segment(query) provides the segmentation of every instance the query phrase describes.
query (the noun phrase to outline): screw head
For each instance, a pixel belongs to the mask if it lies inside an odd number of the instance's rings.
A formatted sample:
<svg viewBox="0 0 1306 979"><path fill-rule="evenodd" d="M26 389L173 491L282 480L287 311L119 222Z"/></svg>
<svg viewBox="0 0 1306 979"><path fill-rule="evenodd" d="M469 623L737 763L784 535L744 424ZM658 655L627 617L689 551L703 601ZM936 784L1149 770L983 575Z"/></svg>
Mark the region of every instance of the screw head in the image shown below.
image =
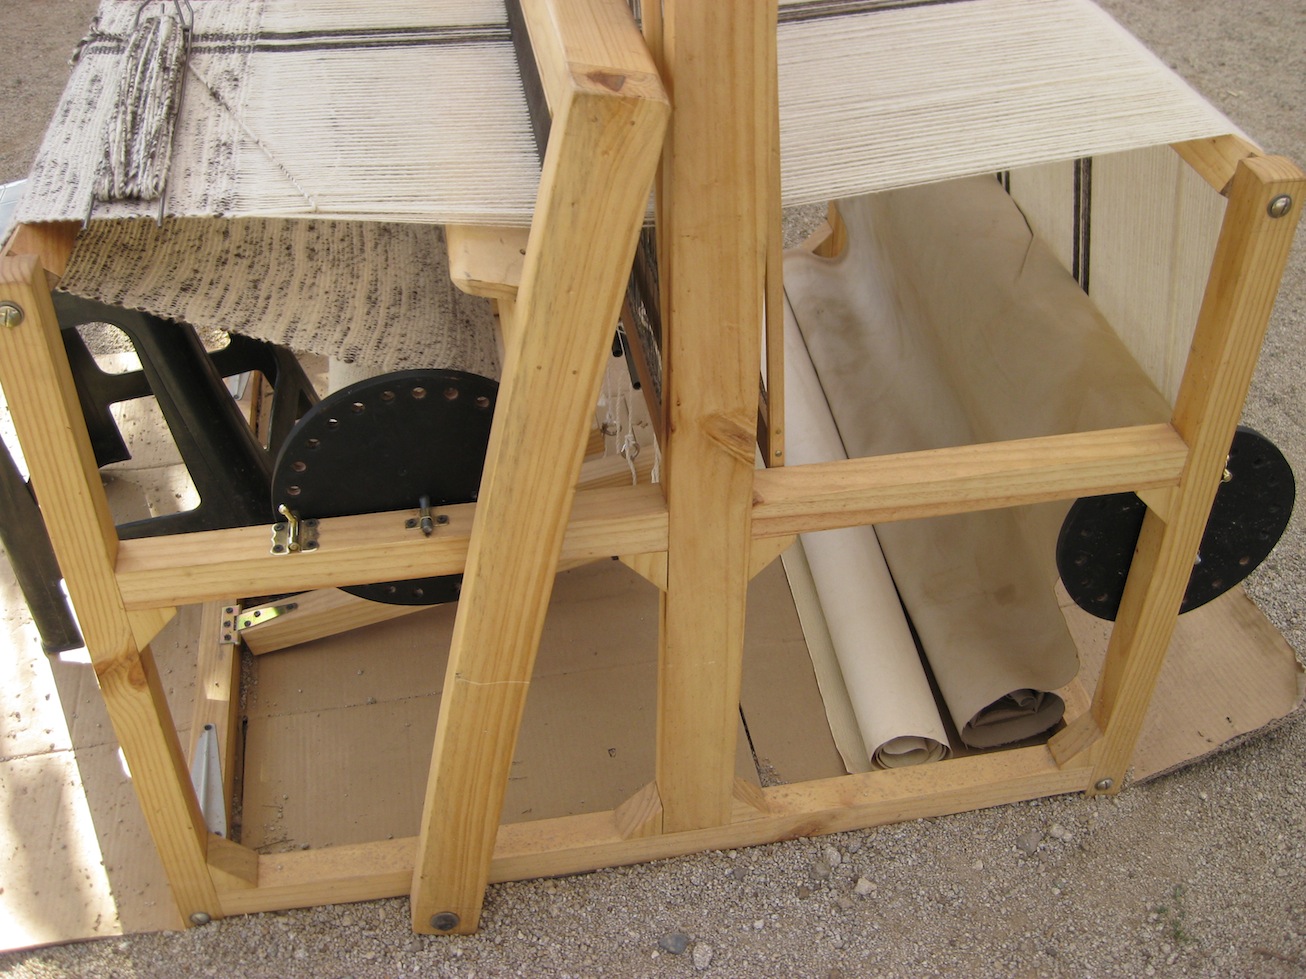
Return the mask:
<svg viewBox="0 0 1306 979"><path fill-rule="evenodd" d="M25 314L22 308L16 304L11 302L0 302L0 326L11 328L19 326L24 320Z"/></svg>
<svg viewBox="0 0 1306 979"><path fill-rule="evenodd" d="M212 920L210 914L200 911L190 915L190 921L193 925L200 926L209 924Z"/></svg>
<svg viewBox="0 0 1306 979"><path fill-rule="evenodd" d="M1095 790L1104 792L1109 790L1113 787L1114 781L1109 778L1105 778L1098 781L1095 785Z"/></svg>
<svg viewBox="0 0 1306 979"><path fill-rule="evenodd" d="M459 925L460 921L459 915L453 912L441 912L432 916L430 920L431 927L435 930L440 931L451 931Z"/></svg>
<svg viewBox="0 0 1306 979"><path fill-rule="evenodd" d="M1267 208L1268 214L1273 218L1280 218L1286 215L1290 212L1293 203L1292 196L1284 194L1277 196L1271 200Z"/></svg>

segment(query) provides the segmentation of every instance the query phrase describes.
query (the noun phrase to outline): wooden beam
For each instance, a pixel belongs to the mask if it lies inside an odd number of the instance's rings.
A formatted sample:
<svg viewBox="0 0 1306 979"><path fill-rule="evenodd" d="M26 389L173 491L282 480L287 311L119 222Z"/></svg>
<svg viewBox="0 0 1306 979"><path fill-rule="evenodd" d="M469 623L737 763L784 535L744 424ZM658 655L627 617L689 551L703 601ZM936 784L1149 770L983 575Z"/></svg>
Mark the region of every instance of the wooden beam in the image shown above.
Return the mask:
<svg viewBox="0 0 1306 979"><path fill-rule="evenodd" d="M63 275L79 229L78 222L61 222L36 226L18 225L0 251L0 257L14 257L26 255L37 258L45 272L47 284L51 289Z"/></svg>
<svg viewBox="0 0 1306 979"><path fill-rule="evenodd" d="M1260 148L1244 138L1234 135L1225 135L1217 137L1204 138L1173 144L1172 147L1187 164L1191 167L1214 189L1222 195L1228 195L1233 176L1239 162L1245 159L1262 155Z"/></svg>
<svg viewBox="0 0 1306 979"><path fill-rule="evenodd" d="M624 0L540 0L524 6L542 76L552 89L553 123L516 307L516 315L482 480L437 726L411 891L412 924L418 932L471 932L477 927L503 798L533 663L565 534L597 396L670 106Z"/></svg>
<svg viewBox="0 0 1306 979"><path fill-rule="evenodd" d="M755 478L754 533L758 538L1107 493L1177 485L1187 456L1187 446L1170 425L1159 424L821 463L758 472Z"/></svg>
<svg viewBox="0 0 1306 979"><path fill-rule="evenodd" d="M454 285L468 294L499 300L516 301L529 232L528 228L450 225L445 228L450 277Z"/></svg>
<svg viewBox="0 0 1306 979"><path fill-rule="evenodd" d="M375 581L463 572L478 504L438 508L435 512L450 519L429 538L403 524L416 510L324 519L319 527L321 545L317 551L286 555L271 555L269 527L250 527L120 542L116 567L123 598L128 608L189 604L234 594L278 594ZM562 559L573 562L624 554L666 549L666 507L657 486L599 488L576 493L563 545Z"/></svg>
<svg viewBox="0 0 1306 979"><path fill-rule="evenodd" d="M1046 747L1038 746L953 759L928 766L874 772L760 789L759 806L740 807L726 824L691 831L647 833L644 824L657 818L658 796L649 786L630 801L639 809L632 816L631 803L610 811L500 826L487 878L496 882L580 873L606 867L650 861L707 850L741 847L966 811L1080 790L1086 777L1084 768L1059 768ZM224 891L221 896L227 915L397 896L406 892L418 842L413 837L259 857L257 888Z"/></svg>
<svg viewBox="0 0 1306 979"><path fill-rule="evenodd" d="M696 0L664 0L658 25L661 47L657 54L674 102L658 183L658 241L663 329L665 433L663 477L669 512L667 589L662 597L656 780L662 802L664 831L674 833L727 824L732 817L738 704L752 536L751 524L767 247L771 164L768 59L777 16L774 0L701 3Z"/></svg>
<svg viewBox="0 0 1306 979"><path fill-rule="evenodd" d="M1190 447L1188 460L1166 522L1150 511L1146 516L1092 706L1093 717L1104 735L1096 750L1092 782L1103 791L1119 791L1172 636L1179 609L1255 366L1306 193L1306 178L1291 162L1275 156L1241 160L1230 188L1229 199L1191 349L1174 410L1173 426ZM1276 203L1289 202L1281 211Z"/></svg>
<svg viewBox="0 0 1306 979"><path fill-rule="evenodd" d="M74 387L43 267L34 256L0 258L0 300L21 310L21 318L0 328L0 378L55 551L72 599L110 718L132 776L132 781L184 923L194 915L220 916L221 911L205 859L207 833L150 648L137 643L132 619L125 607L113 573L118 541ZM58 251L59 242L37 241L31 246L42 255Z"/></svg>

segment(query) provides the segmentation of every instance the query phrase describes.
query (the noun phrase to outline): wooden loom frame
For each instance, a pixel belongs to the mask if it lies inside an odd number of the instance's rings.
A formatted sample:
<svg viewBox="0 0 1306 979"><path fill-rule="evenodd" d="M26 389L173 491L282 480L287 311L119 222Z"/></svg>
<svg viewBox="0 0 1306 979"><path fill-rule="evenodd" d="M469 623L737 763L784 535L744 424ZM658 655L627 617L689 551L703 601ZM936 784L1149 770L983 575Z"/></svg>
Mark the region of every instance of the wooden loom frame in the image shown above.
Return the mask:
<svg viewBox="0 0 1306 979"><path fill-rule="evenodd" d="M487 884L836 831L1062 793L1119 791L1133 751L1264 335L1306 187L1302 172L1229 136L1175 148L1229 202L1172 423L797 467L754 470L762 320L778 307L779 265L774 62L775 2L670 0L645 7L646 48L621 0L532 0L524 5L555 121L519 289L499 284L508 357L479 504L448 508L448 529L428 540L403 528L403 515L381 514L323 521L321 549L310 558L270 557L265 527L119 542L75 397L48 291L71 251L75 226L21 227L0 261L0 298L23 311L0 329L0 376L107 705L183 921L197 923L229 914L410 894L414 929L424 932L474 931ZM746 583L799 532L1127 490L1139 491L1150 508L1093 703L1046 744L955 759L931 765L758 789L735 782L734 763ZM148 645L179 604L393 577L398 562L413 576L467 572L441 706L420 837L266 856L207 833ZM499 826L499 810L552 580L559 563L620 555L662 589L656 780L613 811ZM574 490L593 403L650 182L658 165L659 236L665 359L665 477L661 487ZM768 456L782 456L783 413L773 385ZM513 543L527 534L540 545L534 555Z"/></svg>

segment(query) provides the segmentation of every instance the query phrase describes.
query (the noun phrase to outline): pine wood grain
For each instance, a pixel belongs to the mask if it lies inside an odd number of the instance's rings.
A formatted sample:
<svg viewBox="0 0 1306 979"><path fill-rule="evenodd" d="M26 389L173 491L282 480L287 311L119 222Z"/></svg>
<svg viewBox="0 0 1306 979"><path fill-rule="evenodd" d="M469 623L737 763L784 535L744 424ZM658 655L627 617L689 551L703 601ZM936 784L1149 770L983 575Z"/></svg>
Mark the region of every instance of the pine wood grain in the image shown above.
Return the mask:
<svg viewBox="0 0 1306 979"><path fill-rule="evenodd" d="M728 824L731 814L745 601L751 558L751 520L768 233L771 169L769 60L776 15L774 2L701 3L679 0L661 4L659 58L675 104L659 176L658 235L664 358L664 482L669 514L667 587L661 608L657 781L667 833Z"/></svg>
<svg viewBox="0 0 1306 979"><path fill-rule="evenodd" d="M1229 190L1229 201L1172 423L1189 446L1189 457L1167 522L1147 514L1091 708L1103 735L1093 769L1093 783L1120 788L1175 626L1178 611L1251 379L1306 193L1306 178L1294 164L1279 157L1253 157L1240 161ZM1295 201L1289 213L1277 218L1269 213L1269 203L1285 194Z"/></svg>
<svg viewBox="0 0 1306 979"><path fill-rule="evenodd" d="M667 98L628 11L620 0L584 3L577 0L545 0L524 6L554 117L516 308L517 325L512 333L478 502L437 727L411 890L412 925L419 931L473 931L477 925L522 709L590 429L589 417L597 396L668 114Z"/></svg>
<svg viewBox="0 0 1306 979"><path fill-rule="evenodd" d="M15 304L25 312L21 324L0 330L0 378L58 560L63 571L110 718L132 775L132 780L183 920L200 911L216 918L221 912L205 860L207 834L150 647L138 646L132 620L124 606L113 571L118 541L73 385L43 268L34 256L0 258L0 300ZM61 240L34 242L38 253L57 254Z"/></svg>

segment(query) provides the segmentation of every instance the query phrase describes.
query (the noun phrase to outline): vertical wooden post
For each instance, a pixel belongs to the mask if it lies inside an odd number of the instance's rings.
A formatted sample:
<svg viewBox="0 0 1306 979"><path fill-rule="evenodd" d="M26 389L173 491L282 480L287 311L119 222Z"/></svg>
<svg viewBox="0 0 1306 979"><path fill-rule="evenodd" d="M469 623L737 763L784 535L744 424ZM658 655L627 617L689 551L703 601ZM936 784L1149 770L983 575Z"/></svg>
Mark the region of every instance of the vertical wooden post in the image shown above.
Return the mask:
<svg viewBox="0 0 1306 979"><path fill-rule="evenodd" d="M437 728L412 887L412 923L416 932L468 933L477 927L522 712L601 380L655 170L668 108L659 78L627 10L621 11L626 29L610 34L590 29L585 8L568 0L552 4L546 22L577 31L551 47L563 53L541 72L561 81L530 237L471 539ZM585 51L585 38L624 46Z"/></svg>
<svg viewBox="0 0 1306 979"><path fill-rule="evenodd" d="M22 311L0 329L0 379L29 465L34 487L86 641L112 723L184 923L195 915L222 916L206 860L207 833L151 652L134 636L132 619L124 609L114 572L118 541L71 378L44 271L34 255L0 259L0 299Z"/></svg>
<svg viewBox="0 0 1306 979"><path fill-rule="evenodd" d="M1148 511L1092 706L1092 715L1104 736L1096 749L1090 791L1119 791L1171 638L1183 595L1250 383L1306 193L1306 180L1296 166L1280 157L1243 159L1234 174L1228 204L1172 422L1189 447L1189 457L1174 504L1165 521Z"/></svg>
<svg viewBox="0 0 1306 979"><path fill-rule="evenodd" d="M659 272L663 295L665 412L664 484L669 507L668 586L662 600L657 775L665 832L682 831L726 823L731 817L746 591L749 578L752 497L765 281L772 117L769 57L777 18L775 0L663 0L660 28L662 64L674 107L659 177Z"/></svg>

